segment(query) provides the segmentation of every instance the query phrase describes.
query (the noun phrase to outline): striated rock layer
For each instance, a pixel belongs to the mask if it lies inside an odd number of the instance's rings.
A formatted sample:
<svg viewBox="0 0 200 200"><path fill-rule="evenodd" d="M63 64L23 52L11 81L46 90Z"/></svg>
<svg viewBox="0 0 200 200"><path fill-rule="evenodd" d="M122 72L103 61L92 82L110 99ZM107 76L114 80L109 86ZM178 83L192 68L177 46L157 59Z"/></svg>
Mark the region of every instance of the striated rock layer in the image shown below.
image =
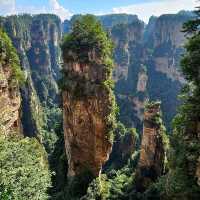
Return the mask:
<svg viewBox="0 0 200 200"><path fill-rule="evenodd" d="M148 187L151 182L156 180L158 177L162 175L164 168L165 153L163 140L162 136L163 132L161 125L159 122L160 108L160 104L158 103L154 103L156 104L148 105L148 106L145 110L144 117L144 121L143 134L139 161L136 175L136 179L137 189L143 191L144 189Z"/></svg>
<svg viewBox="0 0 200 200"><path fill-rule="evenodd" d="M95 65L83 65L79 63L69 63L64 66L65 73L66 71L73 77L72 80L76 82L73 84L80 84L82 79L88 80L79 87L80 91L75 90L75 93L68 91L63 91L64 123L64 127L65 143L66 151L68 158L68 163L69 167L68 171L68 175L71 176L77 175L81 173L85 170L90 170L94 176L98 176L102 166L107 160L111 151L112 143L108 140L107 125L106 118L109 114L110 110L109 106L110 102L109 94L107 90L102 88L100 82L105 79L104 71L103 73L101 66ZM90 95L83 94L86 90Z"/></svg>

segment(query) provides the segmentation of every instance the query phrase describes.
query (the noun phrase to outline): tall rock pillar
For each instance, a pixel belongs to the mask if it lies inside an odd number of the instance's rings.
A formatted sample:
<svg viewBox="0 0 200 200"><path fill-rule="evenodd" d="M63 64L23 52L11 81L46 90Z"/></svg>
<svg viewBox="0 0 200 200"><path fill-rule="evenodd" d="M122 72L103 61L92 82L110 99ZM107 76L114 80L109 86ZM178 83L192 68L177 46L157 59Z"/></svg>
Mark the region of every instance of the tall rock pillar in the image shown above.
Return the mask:
<svg viewBox="0 0 200 200"><path fill-rule="evenodd" d="M108 160L112 145L111 139L112 135L112 131L115 119L115 99L110 85L111 79L111 72L110 67L112 67L111 50L111 43L106 34L103 30L98 21L97 23L93 17L87 15L79 20L70 34L64 43L62 48L63 52L63 58L64 62L63 69L62 87L63 105L64 130L65 146L68 159L68 176L72 177L79 175L85 171L89 171L96 177L98 176L103 165ZM109 49L106 50L108 54L102 54L106 45ZM102 37L107 38L105 43L100 39L97 38ZM82 31L83 26L85 31L84 33ZM100 30L97 34L96 30ZM83 38L81 34L85 34Z"/></svg>
<svg viewBox="0 0 200 200"><path fill-rule="evenodd" d="M140 155L140 157L136 174L136 180L137 190L139 191L143 191L148 187L151 182L156 180L158 177L162 175L164 168L165 152L164 147L164 143L163 138L165 133L163 128L162 121L160 115L160 102L151 102L153 103L148 103L146 106L144 114L144 119L143 134Z"/></svg>

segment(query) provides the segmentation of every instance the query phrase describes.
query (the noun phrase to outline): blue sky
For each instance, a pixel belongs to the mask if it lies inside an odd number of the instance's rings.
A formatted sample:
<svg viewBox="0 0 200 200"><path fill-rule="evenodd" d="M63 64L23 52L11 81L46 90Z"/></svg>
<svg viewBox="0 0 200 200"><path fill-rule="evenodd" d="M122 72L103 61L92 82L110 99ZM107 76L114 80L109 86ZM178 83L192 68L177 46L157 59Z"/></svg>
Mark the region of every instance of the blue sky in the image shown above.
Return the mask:
<svg viewBox="0 0 200 200"><path fill-rule="evenodd" d="M81 13L83 14L88 13L97 14L95 15L114 13L119 13L138 14L139 18L147 22L150 16L154 15L158 16L162 14L171 13L175 13L183 9L187 10L191 10L198 5L197 0L0 0L0 15L7 15L21 13L29 13L33 14L42 13L52 13L56 14L60 16L62 20L70 18L73 14L77 14Z"/></svg>
<svg viewBox="0 0 200 200"><path fill-rule="evenodd" d="M59 2L66 7L70 8L69 9L78 13L83 12L93 12L93 13L101 11L107 12L111 11L113 7L130 6L128 5L135 4L145 2L150 2L153 0L60 0Z"/></svg>

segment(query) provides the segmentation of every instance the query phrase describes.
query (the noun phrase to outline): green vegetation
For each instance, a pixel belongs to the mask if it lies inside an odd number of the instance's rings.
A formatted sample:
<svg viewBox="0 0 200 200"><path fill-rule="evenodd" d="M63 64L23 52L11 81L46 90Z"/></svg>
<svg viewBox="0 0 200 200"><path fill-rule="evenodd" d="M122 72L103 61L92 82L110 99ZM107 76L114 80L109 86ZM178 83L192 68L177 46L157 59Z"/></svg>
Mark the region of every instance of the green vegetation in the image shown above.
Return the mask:
<svg viewBox="0 0 200 200"><path fill-rule="evenodd" d="M43 200L48 199L47 191L51 184L51 177L47 162L47 157L45 151L36 139L22 139L12 138L8 139L1 136L0 139L0 196L5 200L10 200L8 199L17 200L26 200L30 199L35 200Z"/></svg>
<svg viewBox="0 0 200 200"><path fill-rule="evenodd" d="M83 198L83 200L98 200L96 199L103 200L125 200L130 198L132 191L133 193L134 181L134 177L135 179L134 172L134 167L129 163L119 170L111 170L106 174L102 174L96 179L92 182L88 188L87 193Z"/></svg>
<svg viewBox="0 0 200 200"><path fill-rule="evenodd" d="M111 58L112 56L113 44L107 34L103 29L102 25L98 22L94 16L90 15L87 15L82 17L75 21L72 28L72 32L64 37L64 41L62 45L63 58L68 62L71 61L75 61L81 63L86 63L90 62L90 60L88 54L90 52L94 52L96 56L96 58L101 59L102 64L106 64L104 65L109 66L111 65L112 68L112 62Z"/></svg>
<svg viewBox="0 0 200 200"><path fill-rule="evenodd" d="M12 200L13 198L13 196L10 190L6 188L2 185L0 187L0 199L3 200Z"/></svg>
<svg viewBox="0 0 200 200"><path fill-rule="evenodd" d="M12 77L16 80L21 84L24 83L24 75L20 67L20 62L18 56L14 47L13 46L11 41L7 35L4 31L0 29L0 61L4 67L8 66L11 67L12 73Z"/></svg>
<svg viewBox="0 0 200 200"><path fill-rule="evenodd" d="M61 135L62 134L63 134L61 129L62 125L62 110L56 106L51 106L53 107L43 107L43 118L42 127L40 131L42 142L48 154L51 155L55 149L56 147L56 143Z"/></svg>

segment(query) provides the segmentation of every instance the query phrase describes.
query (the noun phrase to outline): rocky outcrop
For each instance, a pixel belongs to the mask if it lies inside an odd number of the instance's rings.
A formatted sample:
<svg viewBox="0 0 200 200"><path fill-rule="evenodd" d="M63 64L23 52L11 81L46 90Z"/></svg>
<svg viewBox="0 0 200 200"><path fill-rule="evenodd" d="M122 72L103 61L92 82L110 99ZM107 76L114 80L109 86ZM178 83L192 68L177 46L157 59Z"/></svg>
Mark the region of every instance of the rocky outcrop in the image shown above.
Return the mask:
<svg viewBox="0 0 200 200"><path fill-rule="evenodd" d="M115 134L115 142L114 140L112 151L109 158L108 163L107 161L103 169L105 171L112 169L116 169L114 170L120 169L126 165L131 158L135 152L137 147L136 147L138 143L138 139L137 135L136 130L131 128L132 129L125 130L125 132L124 133L120 132L122 130L117 129L116 133Z"/></svg>
<svg viewBox="0 0 200 200"><path fill-rule="evenodd" d="M138 191L142 191L146 189L152 181L155 181L158 177L162 175L164 169L165 151L164 149L163 132L162 126L160 120L160 103L151 103L147 105L146 106L144 114L144 123L142 140L140 153L140 157L136 173L136 181L137 189Z"/></svg>
<svg viewBox="0 0 200 200"><path fill-rule="evenodd" d="M10 82L11 74L9 65L5 67L1 65L1 62L0 64L0 130L2 131L4 135L8 135L16 133L19 134L21 130L20 111L21 103L21 99L20 95L19 88L16 82Z"/></svg>
<svg viewBox="0 0 200 200"><path fill-rule="evenodd" d="M69 35L65 39L62 45L63 58L64 62L62 73L62 78L60 82L60 86L62 90L63 104L63 110L65 147L68 160L68 176L72 177L80 175L86 171L89 171L95 178L100 174L102 167L108 159L112 148L113 135L116 122L116 109L115 98L112 89L112 71L113 67L112 58L112 42L97 20L92 15L86 15L80 19ZM85 30L82 36L83 27Z"/></svg>
<svg viewBox="0 0 200 200"><path fill-rule="evenodd" d="M183 46L186 41L186 38L183 32L181 32L184 21L185 22L193 17L186 12L181 12L176 14L163 15L157 18L152 18L149 27L146 27L149 29L148 36L145 36L145 48L148 53L148 59L146 63L148 70L148 78L147 89L150 99L154 100L158 99L162 101L163 118L166 124L168 131L172 120L176 113L176 109L180 102L178 100L177 95L179 94L184 82L184 78L180 72L180 63L181 57L184 52Z"/></svg>
<svg viewBox="0 0 200 200"><path fill-rule="evenodd" d="M86 65L79 63L65 63L64 68L65 72L67 72L70 76L74 76L72 80L74 85L78 85L81 87L75 89L75 93L67 91L63 92L63 105L64 111L63 115L64 119L64 125L65 145L68 158L68 175L71 176L77 175L81 173L85 170L90 170L94 176L98 176L101 170L103 164L108 160L112 145L108 138L107 126L106 119L109 114L110 110L109 106L110 104L110 100L108 92L105 89L101 90L101 82L105 80L105 76L101 65ZM81 83L81 79L87 81ZM78 84L83 84L82 86Z"/></svg>
<svg viewBox="0 0 200 200"><path fill-rule="evenodd" d="M154 23L151 31L148 32L150 32L148 36L150 41L151 41L149 44L147 40L147 47L150 48L154 49L153 56L152 60L153 60L155 67L156 71L160 72L164 74L170 79L174 81L176 80L182 83L184 83L184 81L183 77L180 73L180 69L179 64L180 58L184 51L183 48L186 40L185 35L182 31L182 27L184 22L188 21L191 17L184 13L178 13L180 14L172 15L163 15L156 19L154 19Z"/></svg>
<svg viewBox="0 0 200 200"><path fill-rule="evenodd" d="M22 123L25 136L36 136L40 132L42 124L42 104L45 105L51 104L51 102L56 103L58 102L58 91L57 82L59 75L60 65L59 67L60 57L59 42L61 39L61 24L60 20L57 16L53 15L43 14L45 15L38 15L32 16L28 15L12 16L0 19L0 24L3 29L7 32L11 39L17 51L20 58L21 65L25 73L26 77L26 82L21 89L22 103Z"/></svg>
<svg viewBox="0 0 200 200"><path fill-rule="evenodd" d="M143 97L146 90L148 76L146 72L142 70L144 61L143 39L144 27L144 23L138 19L136 19L128 24L121 24L117 25L112 28L111 33L116 48L115 49L114 55L116 66L115 71L114 69L113 77L116 82L115 87L115 92L117 99L118 104L120 108L120 120L128 127L136 127L141 126L140 116L140 110L143 112L139 106L139 105L143 104L144 99ZM137 98L140 96L141 98Z"/></svg>
<svg viewBox="0 0 200 200"><path fill-rule="evenodd" d="M117 68L114 75L116 82L117 80L115 89L118 103L120 107L120 120L128 126L142 129L143 112L145 100L148 98L152 100L161 100L162 102L163 117L168 129L169 129L172 120L175 115L177 106L179 105L179 101L177 100L177 96L184 82L184 79L180 72L180 65L179 63L184 50L183 46L186 40L183 32L181 32L183 23L191 19L192 15L185 12L179 12L181 13L170 15L163 15L157 18L153 16L150 20L148 25L144 28L140 22L138 21L132 24L125 24L130 28L121 28L117 31L116 26L112 28L112 34L116 45L115 58ZM136 30L131 32L132 37L128 35L131 26ZM123 41L123 45L120 46L118 41ZM119 33L124 32L123 36ZM132 41L133 37L136 39Z"/></svg>
<svg viewBox="0 0 200 200"><path fill-rule="evenodd" d="M16 54L14 50L8 37L0 29L0 134L8 136L13 135L17 135L21 134L20 108L21 106L21 99L20 95L18 82L14 76L14 68L13 70L14 64L14 63L10 60L15 59L11 56L16 56ZM18 59L16 58L15 58L16 61ZM19 66L15 67L18 68Z"/></svg>

